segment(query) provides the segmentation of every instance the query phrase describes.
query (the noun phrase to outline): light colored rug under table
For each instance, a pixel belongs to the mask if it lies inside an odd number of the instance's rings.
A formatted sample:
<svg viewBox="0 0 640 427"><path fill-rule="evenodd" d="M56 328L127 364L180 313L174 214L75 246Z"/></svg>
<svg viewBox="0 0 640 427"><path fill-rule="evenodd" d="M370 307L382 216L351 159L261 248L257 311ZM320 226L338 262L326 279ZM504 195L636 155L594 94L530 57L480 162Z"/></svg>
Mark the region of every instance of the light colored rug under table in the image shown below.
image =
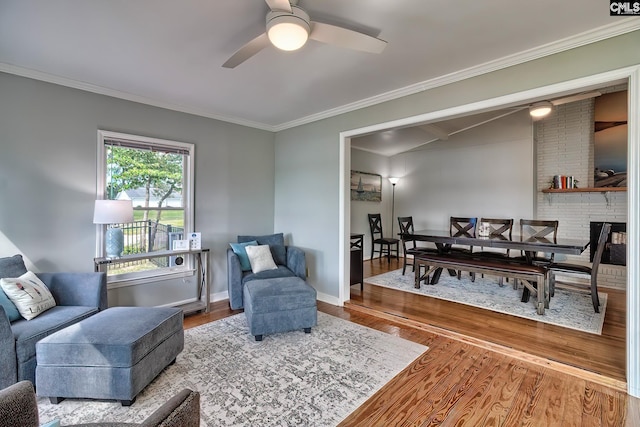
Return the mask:
<svg viewBox="0 0 640 427"><path fill-rule="evenodd" d="M201 426L335 426L426 350L425 346L319 312L317 325L309 335L301 331L267 335L262 342L257 342L249 335L245 315L239 314L185 331L185 349L178 357L176 363L168 367L145 389L140 393L132 407L122 407L118 402L67 399L55 406L46 398L38 398L41 424L57 418L64 424L110 421L140 422L163 403L184 387L201 392Z"/></svg>
<svg viewBox="0 0 640 427"><path fill-rule="evenodd" d="M426 285L422 282L419 290L414 287L414 274L409 267L404 276L401 269L395 270L365 279L365 282L385 287L460 303L551 324L595 334L601 334L607 305L607 294L599 291L600 313L595 313L590 295L556 288L555 294L550 303L550 307L546 309L544 315L537 315L535 306L536 297L531 297L529 303L521 303L522 288L514 291L511 280L505 283L503 287L498 286L497 277L476 275L475 283L471 281L468 274L463 272L461 280L454 276L449 276L448 272L444 271L436 285Z"/></svg>

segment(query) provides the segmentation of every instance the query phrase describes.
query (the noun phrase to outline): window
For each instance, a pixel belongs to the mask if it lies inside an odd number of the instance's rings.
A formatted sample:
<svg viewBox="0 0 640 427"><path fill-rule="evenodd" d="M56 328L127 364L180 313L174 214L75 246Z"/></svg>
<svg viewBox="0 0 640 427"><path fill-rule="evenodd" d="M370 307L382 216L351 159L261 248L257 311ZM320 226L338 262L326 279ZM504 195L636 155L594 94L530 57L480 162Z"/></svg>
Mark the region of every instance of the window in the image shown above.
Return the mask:
<svg viewBox="0 0 640 427"><path fill-rule="evenodd" d="M96 252L98 257L134 254L149 254L171 250L174 240L186 240L188 235L193 229L193 188L194 148L192 144L98 130L97 200L130 200L133 207L133 221L114 224L97 225L97 245ZM162 276L182 276L193 272L193 261L188 256L182 264L176 257L165 254L125 263L116 263L107 266L107 274L110 287L126 286ZM115 230L117 238L113 237Z"/></svg>

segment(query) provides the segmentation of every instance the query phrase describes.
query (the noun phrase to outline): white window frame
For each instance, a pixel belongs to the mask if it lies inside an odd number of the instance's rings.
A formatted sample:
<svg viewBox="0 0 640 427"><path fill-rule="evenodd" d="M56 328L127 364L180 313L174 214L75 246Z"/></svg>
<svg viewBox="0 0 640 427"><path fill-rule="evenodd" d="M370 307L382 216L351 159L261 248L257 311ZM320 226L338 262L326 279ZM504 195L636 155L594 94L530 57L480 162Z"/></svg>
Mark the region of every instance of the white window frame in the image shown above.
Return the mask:
<svg viewBox="0 0 640 427"><path fill-rule="evenodd" d="M184 230L185 236L194 231L194 214L195 210L194 199L194 184L195 148L194 144L103 130L98 130L97 145L97 161L96 200L105 199L106 179L106 153L107 141L119 140L133 141L138 144L145 145L181 149L189 153L185 162L183 189L184 217ZM107 276L108 285L109 289L146 283L163 279L182 278L195 274L195 264L192 256L186 256L184 264L180 266L161 268L156 270ZM104 239L106 227L102 225L96 225L96 257L105 257Z"/></svg>

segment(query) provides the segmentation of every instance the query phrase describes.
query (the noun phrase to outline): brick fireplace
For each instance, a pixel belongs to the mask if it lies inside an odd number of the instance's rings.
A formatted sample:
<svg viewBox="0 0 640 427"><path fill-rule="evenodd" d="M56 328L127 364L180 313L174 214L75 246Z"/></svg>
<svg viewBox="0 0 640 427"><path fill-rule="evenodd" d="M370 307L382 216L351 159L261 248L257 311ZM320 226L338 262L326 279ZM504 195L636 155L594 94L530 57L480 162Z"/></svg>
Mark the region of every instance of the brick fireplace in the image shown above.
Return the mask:
<svg viewBox="0 0 640 427"><path fill-rule="evenodd" d="M627 218L627 193L623 191L616 192L564 193L541 193L543 189L548 188L553 175L571 175L579 180L578 187L593 187L594 142L593 125L593 99L558 106L551 117L534 123L534 137L536 154L537 192L535 211L538 219L559 219L558 235L565 237L587 239L591 240L591 223L610 222L626 226ZM600 265L598 279L600 286L622 289L626 289L626 268L624 264L611 263L611 246L609 246L608 263ZM591 260L590 251L585 251L581 256L566 256L566 261L590 264Z"/></svg>

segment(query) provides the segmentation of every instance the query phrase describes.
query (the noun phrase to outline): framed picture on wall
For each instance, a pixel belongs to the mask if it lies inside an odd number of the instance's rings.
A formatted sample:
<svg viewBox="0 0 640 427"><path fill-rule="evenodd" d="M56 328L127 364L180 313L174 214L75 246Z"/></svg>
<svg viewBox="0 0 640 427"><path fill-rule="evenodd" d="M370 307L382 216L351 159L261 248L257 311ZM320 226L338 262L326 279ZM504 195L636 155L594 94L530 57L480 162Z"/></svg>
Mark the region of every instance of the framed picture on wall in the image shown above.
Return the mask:
<svg viewBox="0 0 640 427"><path fill-rule="evenodd" d="M351 170L351 177L350 185L351 193L351 200L362 201L381 202L381 197L382 179L381 175Z"/></svg>
<svg viewBox="0 0 640 427"><path fill-rule="evenodd" d="M628 131L627 120L628 115L627 108L627 90L616 92L608 93L596 98L594 106L594 181L595 187L627 187L627 135Z"/></svg>

